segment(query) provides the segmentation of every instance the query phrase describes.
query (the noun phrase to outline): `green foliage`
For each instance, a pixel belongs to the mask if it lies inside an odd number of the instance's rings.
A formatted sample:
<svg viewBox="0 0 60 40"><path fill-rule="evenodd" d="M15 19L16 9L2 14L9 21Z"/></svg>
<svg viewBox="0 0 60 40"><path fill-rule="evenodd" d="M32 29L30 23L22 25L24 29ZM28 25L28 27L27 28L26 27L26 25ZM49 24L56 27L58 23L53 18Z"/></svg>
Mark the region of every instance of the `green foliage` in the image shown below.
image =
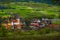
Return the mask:
<svg viewBox="0 0 60 40"><path fill-rule="evenodd" d="M52 32L53 30L50 28L44 28L40 30L40 34L47 34Z"/></svg>
<svg viewBox="0 0 60 40"><path fill-rule="evenodd" d="M7 34L6 35L7 31L5 28L6 27L1 27L0 34L0 36L6 36Z"/></svg>
<svg viewBox="0 0 60 40"><path fill-rule="evenodd" d="M51 0L53 4L59 4L60 6L60 0Z"/></svg>

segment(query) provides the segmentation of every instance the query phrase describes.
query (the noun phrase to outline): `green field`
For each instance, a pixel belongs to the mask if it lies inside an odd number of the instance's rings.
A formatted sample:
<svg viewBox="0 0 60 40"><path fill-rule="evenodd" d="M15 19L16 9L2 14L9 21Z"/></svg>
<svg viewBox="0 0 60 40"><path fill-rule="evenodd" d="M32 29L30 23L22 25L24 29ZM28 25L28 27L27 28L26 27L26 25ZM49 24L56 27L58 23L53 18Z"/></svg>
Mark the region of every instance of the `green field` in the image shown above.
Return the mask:
<svg viewBox="0 0 60 40"><path fill-rule="evenodd" d="M46 16L47 14L47 17L52 15L53 19L54 18L60 17L60 11L59 13L60 7L60 6L50 5L51 4L38 3L34 3L22 2L13 2L11 3L10 3L6 4L8 3L2 4L0 4L2 6L9 7L11 9L6 9L0 10L0 14L4 14L4 13L11 12L20 14L20 16L24 17L24 18L29 16L27 15L31 16L33 16L40 17L41 15L45 15ZM5 14L5 15L6 15L7 14Z"/></svg>

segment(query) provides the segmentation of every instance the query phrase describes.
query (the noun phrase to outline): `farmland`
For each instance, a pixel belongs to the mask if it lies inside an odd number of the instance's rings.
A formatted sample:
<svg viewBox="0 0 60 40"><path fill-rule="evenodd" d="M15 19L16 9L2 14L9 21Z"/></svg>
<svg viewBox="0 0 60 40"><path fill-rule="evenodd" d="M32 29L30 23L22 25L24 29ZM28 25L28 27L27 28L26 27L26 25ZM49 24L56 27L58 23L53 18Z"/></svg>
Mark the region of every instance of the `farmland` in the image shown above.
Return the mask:
<svg viewBox="0 0 60 40"><path fill-rule="evenodd" d="M23 17L27 17L27 16L32 14L32 15L38 16L38 17L43 14L44 15L54 15L54 17L58 17L60 13L59 10L60 12L60 7L59 9L60 6L55 6L54 4L54 6L49 4L39 3L33 3L21 2L14 3L16 2L12 3L5 4L7 3L3 4L0 4L1 6L8 7L8 9L4 9L0 10L0 15L1 13L4 14L8 12L11 12L18 13ZM35 14L36 14L37 15L35 15Z"/></svg>

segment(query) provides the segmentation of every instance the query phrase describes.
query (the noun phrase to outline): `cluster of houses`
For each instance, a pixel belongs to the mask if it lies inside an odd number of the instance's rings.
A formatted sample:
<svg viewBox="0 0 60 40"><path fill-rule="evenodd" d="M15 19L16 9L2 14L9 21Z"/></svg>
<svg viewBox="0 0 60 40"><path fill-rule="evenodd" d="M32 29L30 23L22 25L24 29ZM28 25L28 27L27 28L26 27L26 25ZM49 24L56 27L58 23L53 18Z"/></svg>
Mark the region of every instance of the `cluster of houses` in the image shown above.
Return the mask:
<svg viewBox="0 0 60 40"><path fill-rule="evenodd" d="M30 22L21 18L18 14L12 14L14 15L7 18L9 19L4 20L2 24L1 25L6 27L6 29L18 29L29 28L34 29L43 28L51 24L51 20L50 20L46 18L39 19L35 18L31 20L30 21Z"/></svg>
<svg viewBox="0 0 60 40"><path fill-rule="evenodd" d="M48 26L53 22L50 22L52 21L46 18L41 18L43 19L33 19L30 26L32 29L37 29L40 28L38 29L43 28Z"/></svg>

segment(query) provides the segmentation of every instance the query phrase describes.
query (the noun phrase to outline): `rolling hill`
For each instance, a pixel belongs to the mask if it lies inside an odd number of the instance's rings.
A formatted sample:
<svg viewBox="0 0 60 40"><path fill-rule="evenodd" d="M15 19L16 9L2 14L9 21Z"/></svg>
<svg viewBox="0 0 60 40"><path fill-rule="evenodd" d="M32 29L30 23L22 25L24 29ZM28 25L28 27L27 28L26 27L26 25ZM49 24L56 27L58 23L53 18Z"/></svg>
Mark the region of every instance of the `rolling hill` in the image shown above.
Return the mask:
<svg viewBox="0 0 60 40"><path fill-rule="evenodd" d="M35 17L33 16L37 17L40 17L44 15L44 16L48 16L49 18L49 16L53 17L57 18L59 16L60 12L60 6L56 6L48 4L41 3L37 3L29 2L30 3L26 2L12 2L10 3L6 4L8 3L2 4L0 4L0 6L7 7L9 8L3 9L0 10L0 15L6 14L5 15L7 14L5 13L11 12L20 14L21 16L25 18L26 17L31 16ZM53 16L51 16L51 15L52 15Z"/></svg>

